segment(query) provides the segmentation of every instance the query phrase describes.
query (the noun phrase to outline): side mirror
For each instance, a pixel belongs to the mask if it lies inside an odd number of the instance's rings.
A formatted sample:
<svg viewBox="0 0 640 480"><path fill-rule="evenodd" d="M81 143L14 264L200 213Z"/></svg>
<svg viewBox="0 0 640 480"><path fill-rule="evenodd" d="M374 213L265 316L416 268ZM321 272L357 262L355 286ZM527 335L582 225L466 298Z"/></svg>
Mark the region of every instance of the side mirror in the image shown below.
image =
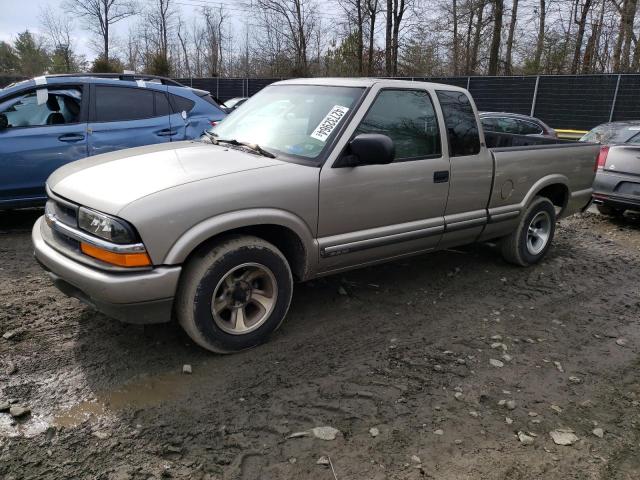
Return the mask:
<svg viewBox="0 0 640 480"><path fill-rule="evenodd" d="M347 153L341 160L338 166L343 167L353 167L363 165L381 165L393 162L395 154L395 147L392 139L386 135L380 134L359 134L349 142L347 149Z"/></svg>
<svg viewBox="0 0 640 480"><path fill-rule="evenodd" d="M0 130L4 130L4 129L8 128L9 125L8 120L5 114L0 114Z"/></svg>

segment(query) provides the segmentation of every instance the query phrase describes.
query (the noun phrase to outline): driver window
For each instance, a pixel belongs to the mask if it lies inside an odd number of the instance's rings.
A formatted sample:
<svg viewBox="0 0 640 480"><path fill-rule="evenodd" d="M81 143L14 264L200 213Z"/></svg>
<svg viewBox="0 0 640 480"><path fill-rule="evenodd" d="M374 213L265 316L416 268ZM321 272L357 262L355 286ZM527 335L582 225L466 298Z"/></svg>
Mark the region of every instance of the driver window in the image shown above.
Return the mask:
<svg viewBox="0 0 640 480"><path fill-rule="evenodd" d="M394 90L388 89L381 91L354 134L371 133L377 133L387 135L395 142L395 156L394 161L404 161L441 156L441 149L440 136L435 111L429 95L426 91L418 90Z"/></svg>
<svg viewBox="0 0 640 480"><path fill-rule="evenodd" d="M8 128L28 127L67 124L77 123L80 117L81 95L81 90L77 88L64 88L62 89L48 89L45 99L38 100L38 96L35 89L0 103L0 114L6 117Z"/></svg>

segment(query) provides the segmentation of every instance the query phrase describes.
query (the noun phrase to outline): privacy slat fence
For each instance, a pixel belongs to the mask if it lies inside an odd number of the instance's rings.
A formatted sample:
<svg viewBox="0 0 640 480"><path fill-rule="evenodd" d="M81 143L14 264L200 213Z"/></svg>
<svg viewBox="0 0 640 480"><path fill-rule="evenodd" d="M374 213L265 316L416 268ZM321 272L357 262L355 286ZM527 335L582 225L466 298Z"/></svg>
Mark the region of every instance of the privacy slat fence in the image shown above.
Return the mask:
<svg viewBox="0 0 640 480"><path fill-rule="evenodd" d="M404 79L418 81L429 81L469 88L480 110L487 111L503 111L534 115L556 128L587 130L599 124L607 121L640 119L640 74L605 74L603 75L554 75L498 77L475 76L469 77L413 77ZM237 96L250 96L281 78L212 78L180 78L176 80L186 85L210 91L213 95L223 101ZM4 77L0 74L0 87L20 79L16 77Z"/></svg>
<svg viewBox="0 0 640 480"><path fill-rule="evenodd" d="M414 77L402 79L418 81L428 81L454 85L469 89L474 98L479 109L485 111L501 111L518 113L536 116L556 128L587 130L599 124L612 120L625 120L640 119L640 75L635 74L581 75L487 77L480 76L468 77ZM281 79L252 79L184 78L177 81L207 90L223 101L236 96L250 96L271 83Z"/></svg>

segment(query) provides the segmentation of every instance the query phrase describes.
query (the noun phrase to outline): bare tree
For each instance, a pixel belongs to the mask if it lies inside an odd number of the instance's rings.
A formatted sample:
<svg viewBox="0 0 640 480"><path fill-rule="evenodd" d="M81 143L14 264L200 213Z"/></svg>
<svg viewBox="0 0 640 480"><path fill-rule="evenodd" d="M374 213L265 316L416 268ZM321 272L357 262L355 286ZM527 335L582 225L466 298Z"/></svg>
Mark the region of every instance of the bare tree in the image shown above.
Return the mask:
<svg viewBox="0 0 640 480"><path fill-rule="evenodd" d="M375 46L375 28L377 17L380 12L381 6L378 0L367 0L366 4L368 21L368 53L367 74L371 77L373 74L373 66Z"/></svg>
<svg viewBox="0 0 640 480"><path fill-rule="evenodd" d="M114 24L126 18L136 14L136 5L133 0L66 0L65 4L65 9L71 14L75 15L84 20L88 30L100 37L102 42L102 55L105 61L109 61L110 33L110 27Z"/></svg>
<svg viewBox="0 0 640 480"><path fill-rule="evenodd" d="M176 32L183 54L183 59L186 70L187 76L191 78L192 74L186 42L186 33L183 32L184 26L181 18L179 18L177 22L176 28Z"/></svg>
<svg viewBox="0 0 640 480"><path fill-rule="evenodd" d="M273 19L277 22L272 26L278 29L278 33L283 36L293 51L295 66L295 75L305 75L309 74L308 59L308 45L317 24L317 5L314 0L255 0L254 4L263 14L262 19ZM271 28L263 23L263 28L268 30Z"/></svg>
<svg viewBox="0 0 640 480"><path fill-rule="evenodd" d="M483 21L485 8L487 4L487 0L478 0L476 10L476 18L474 30L474 35L470 60L469 65L470 65L468 73L477 74L478 62L478 57L481 38L484 25Z"/></svg>
<svg viewBox="0 0 640 480"><path fill-rule="evenodd" d="M71 21L68 17L56 15L51 7L41 10L39 17L44 34L53 51L53 56L62 63L58 66L54 65L54 67L62 67L63 73L70 73L78 67L73 50L71 35L72 31Z"/></svg>
<svg viewBox="0 0 640 480"><path fill-rule="evenodd" d="M355 23L356 45L356 52L358 64L358 71L359 75L364 75L364 24L366 12L368 5L364 5L367 0L338 0L339 5L341 6L346 15L349 25Z"/></svg>
<svg viewBox="0 0 640 480"><path fill-rule="evenodd" d="M505 75L512 75L512 55L514 39L515 30L517 22L518 0L513 0L512 5L510 23L507 41L505 59Z"/></svg>
<svg viewBox="0 0 640 480"><path fill-rule="evenodd" d="M504 5L503 4L503 0L493 0L493 28L492 37L489 55L488 75L497 75L498 71L499 54L501 42L502 22Z"/></svg>
<svg viewBox="0 0 640 480"><path fill-rule="evenodd" d="M148 4L147 21L149 25L156 33L156 41L159 52L164 58L168 60L169 42L169 35L173 30L173 19L175 12L172 6L172 0L153 0Z"/></svg>
<svg viewBox="0 0 640 480"><path fill-rule="evenodd" d="M581 53L587 19L592 4L591 0L584 0L584 4L581 7L580 18L578 19L577 9L578 5L577 1L574 17L574 21L578 24L578 30L576 34L574 54L572 62L571 71L572 75L578 72Z"/></svg>
<svg viewBox="0 0 640 480"><path fill-rule="evenodd" d="M408 9L409 5L407 0L387 0L385 50L385 64L387 76L395 76L398 72L398 65L399 37L400 27L403 18Z"/></svg>
<svg viewBox="0 0 640 480"><path fill-rule="evenodd" d="M538 31L534 57L534 68L536 72L540 71L541 60L544 47L545 35L545 30L546 26L545 24L547 7L546 0L539 0L539 9L537 13L539 18Z"/></svg>

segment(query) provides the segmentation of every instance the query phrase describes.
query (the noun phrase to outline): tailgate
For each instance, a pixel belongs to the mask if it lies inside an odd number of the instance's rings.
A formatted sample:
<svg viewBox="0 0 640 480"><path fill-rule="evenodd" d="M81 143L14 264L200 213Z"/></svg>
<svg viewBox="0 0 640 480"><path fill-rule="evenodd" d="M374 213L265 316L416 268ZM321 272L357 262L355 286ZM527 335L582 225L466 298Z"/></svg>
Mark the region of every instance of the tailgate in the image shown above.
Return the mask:
<svg viewBox="0 0 640 480"><path fill-rule="evenodd" d="M640 176L640 146L622 145L617 146L613 145L609 149L604 169L606 171L636 175Z"/></svg>

